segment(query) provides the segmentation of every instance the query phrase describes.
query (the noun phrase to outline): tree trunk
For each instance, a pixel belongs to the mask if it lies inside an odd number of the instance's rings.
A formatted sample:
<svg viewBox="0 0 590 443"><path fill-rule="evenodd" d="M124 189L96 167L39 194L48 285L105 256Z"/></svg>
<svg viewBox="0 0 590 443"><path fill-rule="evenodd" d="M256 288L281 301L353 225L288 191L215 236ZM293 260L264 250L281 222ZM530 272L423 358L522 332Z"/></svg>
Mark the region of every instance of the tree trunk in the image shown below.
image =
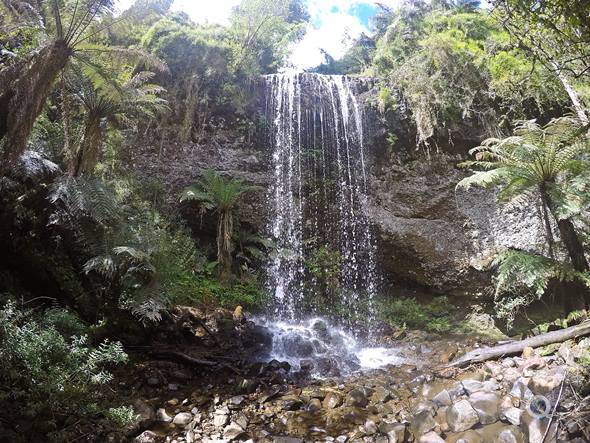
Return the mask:
<svg viewBox="0 0 590 443"><path fill-rule="evenodd" d="M42 109L58 75L65 67L72 53L71 49L62 41L55 41L51 44L43 48L31 60L29 64L12 86L3 90L0 100L0 174L7 172L11 165L15 163L26 148L27 142L35 122Z"/></svg>
<svg viewBox="0 0 590 443"><path fill-rule="evenodd" d="M562 71L558 64L554 61L550 61L556 75L562 84L570 99L572 103L574 110L579 118L583 125L587 125L589 122L588 116L586 114L583 106L577 93L570 83L566 75Z"/></svg>
<svg viewBox="0 0 590 443"><path fill-rule="evenodd" d="M233 235L233 219L231 211L221 211L218 226L217 242L218 250L218 260L220 267L220 276L223 281L227 281L231 274L232 263L231 250L231 239Z"/></svg>
<svg viewBox="0 0 590 443"><path fill-rule="evenodd" d="M554 249L554 243L555 245L553 234L549 217L548 210L550 203L549 196L544 186L540 185L540 192L541 200L543 215L544 223L548 245L548 250L550 258L555 259Z"/></svg>
<svg viewBox="0 0 590 443"><path fill-rule="evenodd" d="M556 214L555 207L545 187L542 185L540 189L542 197L546 201L551 212L557 224L561 239L566 249L572 265L577 272L588 272L590 269L588 262L585 256L584 246L575 230L573 223L570 219L559 219ZM569 313L576 304L574 300L568 300L569 297L578 295L582 296L586 308L590 307L590 291L582 282L576 281L564 282L564 288L566 293L564 299L565 314Z"/></svg>
<svg viewBox="0 0 590 443"><path fill-rule="evenodd" d="M102 140L102 132L100 126L100 116L95 114L90 114L87 118L82 139L78 150L71 160L68 170L69 175L75 177L92 174L98 162Z"/></svg>

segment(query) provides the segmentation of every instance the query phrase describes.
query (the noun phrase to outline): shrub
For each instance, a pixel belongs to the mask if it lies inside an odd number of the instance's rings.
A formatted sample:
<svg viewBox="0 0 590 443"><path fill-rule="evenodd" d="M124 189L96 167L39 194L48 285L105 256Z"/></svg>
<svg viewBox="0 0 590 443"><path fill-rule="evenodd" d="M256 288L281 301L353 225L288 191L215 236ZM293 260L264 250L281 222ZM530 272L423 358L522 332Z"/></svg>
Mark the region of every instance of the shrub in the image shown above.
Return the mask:
<svg viewBox="0 0 590 443"><path fill-rule="evenodd" d="M398 326L437 332L445 332L450 330L452 325L450 317L449 304L446 296L435 298L431 303L419 303L414 297L406 298L401 298L391 301L385 301L380 304L379 315L382 319L391 324Z"/></svg>
<svg viewBox="0 0 590 443"><path fill-rule="evenodd" d="M13 302L8 302L0 311L0 392L0 411L1 421L10 425L14 434L13 439L30 432L32 440L53 433L52 439L63 438L54 432L62 428L66 419L85 417L101 411L101 388L113 378L108 368L112 365L128 361L120 343L106 341L95 347L89 345L86 335L76 335L84 327L75 316L63 310L51 309L43 319L37 314L17 308Z"/></svg>

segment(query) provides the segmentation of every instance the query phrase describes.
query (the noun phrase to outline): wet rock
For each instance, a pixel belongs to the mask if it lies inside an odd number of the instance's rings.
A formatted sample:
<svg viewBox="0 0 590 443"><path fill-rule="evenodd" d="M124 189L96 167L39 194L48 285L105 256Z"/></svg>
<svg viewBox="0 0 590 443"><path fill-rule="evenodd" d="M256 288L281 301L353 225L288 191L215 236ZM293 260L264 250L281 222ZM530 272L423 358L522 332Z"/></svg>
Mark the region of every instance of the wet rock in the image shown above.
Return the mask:
<svg viewBox="0 0 590 443"><path fill-rule="evenodd" d="M156 416L154 409L146 402L140 399L136 399L132 404L133 409L135 413L135 416L131 423L128 424L126 428L126 435L131 436L136 435L150 426L154 423Z"/></svg>
<svg viewBox="0 0 590 443"><path fill-rule="evenodd" d="M332 409L337 407L341 405L342 403L342 397L338 394L334 392L328 392L324 398L323 403L323 407L326 409Z"/></svg>
<svg viewBox="0 0 590 443"><path fill-rule="evenodd" d="M337 361L332 358L326 357L318 357L315 361L316 371L322 376L336 376L340 375L340 369L339 371Z"/></svg>
<svg viewBox="0 0 590 443"><path fill-rule="evenodd" d="M445 389L436 394L432 399L433 403L438 406L449 406L452 404L452 400L450 395L448 391Z"/></svg>
<svg viewBox="0 0 590 443"><path fill-rule="evenodd" d="M313 360L309 359L301 359L299 363L301 371L309 373L310 372L313 370L315 365L314 364Z"/></svg>
<svg viewBox="0 0 590 443"><path fill-rule="evenodd" d="M514 426L510 426L499 430L498 433L494 436L493 443L524 443L524 437L520 429Z"/></svg>
<svg viewBox="0 0 590 443"><path fill-rule="evenodd" d="M477 380L471 379L466 379L461 382L462 385L465 391L469 396L475 392L476 392L480 391L484 389L484 385L483 382Z"/></svg>
<svg viewBox="0 0 590 443"><path fill-rule="evenodd" d="M274 436L272 442L275 443L304 443L304 440L300 438L285 436Z"/></svg>
<svg viewBox="0 0 590 443"><path fill-rule="evenodd" d="M536 395L546 395L555 390L559 387L564 378L562 374L539 374L532 377L528 385L529 389Z"/></svg>
<svg viewBox="0 0 590 443"><path fill-rule="evenodd" d="M495 423L499 418L499 411L500 399L497 394L486 392L480 392L475 393L469 397L469 402L478 415L480 423L484 425Z"/></svg>
<svg viewBox="0 0 590 443"><path fill-rule="evenodd" d="M467 400L461 400L449 407L447 411L447 422L452 432L461 432L470 429L474 426L479 423L479 416Z"/></svg>
<svg viewBox="0 0 590 443"><path fill-rule="evenodd" d="M160 422L163 422L168 423L172 421L172 417L168 415L165 409L163 408L159 408L156 413L156 420Z"/></svg>
<svg viewBox="0 0 590 443"><path fill-rule="evenodd" d="M178 426L185 426L189 424L192 420L193 417L191 413L186 412L183 412L176 414L173 420L173 424L177 425Z"/></svg>
<svg viewBox="0 0 590 443"><path fill-rule="evenodd" d="M246 378L239 381L238 386L239 391L246 393L252 393L256 391L256 388L260 385L260 381L258 379L254 378Z"/></svg>
<svg viewBox="0 0 590 443"><path fill-rule="evenodd" d="M223 435L224 438L230 441L234 440L243 434L244 434L245 430L244 428L243 428L238 424L232 421L229 425L224 428Z"/></svg>
<svg viewBox="0 0 590 443"><path fill-rule="evenodd" d="M348 394L346 398L346 404L350 406L363 407L367 406L368 400L366 394L360 389L352 389Z"/></svg>
<svg viewBox="0 0 590 443"><path fill-rule="evenodd" d="M472 430L469 430L456 435L455 435L447 440L451 443L485 443L481 435L476 432Z"/></svg>
<svg viewBox="0 0 590 443"><path fill-rule="evenodd" d="M385 403L389 400L391 399L391 392L383 386L379 386L375 388L375 392L372 394L371 398L371 402L374 403Z"/></svg>
<svg viewBox="0 0 590 443"><path fill-rule="evenodd" d="M217 428L219 429L224 427L228 422L229 418L229 410L227 407L223 407L215 410L213 420L213 425Z"/></svg>
<svg viewBox="0 0 590 443"><path fill-rule="evenodd" d="M528 411L524 411L521 418L522 424L521 426L524 430L529 443L541 443L546 430L548 425L548 418L538 418L532 417Z"/></svg>
<svg viewBox="0 0 590 443"><path fill-rule="evenodd" d="M531 399L534 395L528 386L530 379L528 378L521 377L515 381L509 393L509 395L520 400L524 400L527 401Z"/></svg>
<svg viewBox="0 0 590 443"><path fill-rule="evenodd" d="M522 358L527 359L534 357L535 355L534 349L531 347L525 347L522 352Z"/></svg>
<svg viewBox="0 0 590 443"><path fill-rule="evenodd" d="M229 404L230 409L237 409L241 406L244 401L244 396L240 395L236 396L234 396L229 399L228 406Z"/></svg>
<svg viewBox="0 0 590 443"><path fill-rule="evenodd" d="M378 432L378 428L376 423L372 420L367 420L364 425L364 433L367 435L373 435L377 433Z"/></svg>
<svg viewBox="0 0 590 443"><path fill-rule="evenodd" d="M420 437L418 441L420 442L418 443L445 443L445 440L440 437L436 432L428 432Z"/></svg>
<svg viewBox="0 0 590 443"><path fill-rule="evenodd" d="M322 404L320 400L317 398L312 398L307 405L306 404L305 410L309 412L314 412L319 410L322 408Z"/></svg>
<svg viewBox="0 0 590 443"><path fill-rule="evenodd" d="M314 348L312 342L304 337L296 333L289 333L283 337L282 341L284 350L286 354L294 357L301 358L312 356L314 352Z"/></svg>
<svg viewBox="0 0 590 443"><path fill-rule="evenodd" d="M523 411L518 408L514 407L511 407L504 409L501 414L502 418L507 421L513 425L518 426L520 425L522 412Z"/></svg>
<svg viewBox="0 0 590 443"><path fill-rule="evenodd" d="M145 431L138 436L132 441L135 443L156 443L158 438L157 434L153 432L148 430L149 431Z"/></svg>
<svg viewBox="0 0 590 443"><path fill-rule="evenodd" d="M435 428L437 424L433 416L432 411L428 410L423 410L415 414L410 424L410 429L415 438L417 439L424 434L427 433Z"/></svg>
<svg viewBox="0 0 590 443"><path fill-rule="evenodd" d="M303 404L303 402L299 397L292 395L288 396L285 396L280 399L279 404L281 408L282 409L286 411L292 411L300 409Z"/></svg>
<svg viewBox="0 0 590 443"><path fill-rule="evenodd" d="M378 425L380 433L387 435L390 443L401 443L407 441L406 430L406 426L403 424L395 422L394 423L382 422Z"/></svg>

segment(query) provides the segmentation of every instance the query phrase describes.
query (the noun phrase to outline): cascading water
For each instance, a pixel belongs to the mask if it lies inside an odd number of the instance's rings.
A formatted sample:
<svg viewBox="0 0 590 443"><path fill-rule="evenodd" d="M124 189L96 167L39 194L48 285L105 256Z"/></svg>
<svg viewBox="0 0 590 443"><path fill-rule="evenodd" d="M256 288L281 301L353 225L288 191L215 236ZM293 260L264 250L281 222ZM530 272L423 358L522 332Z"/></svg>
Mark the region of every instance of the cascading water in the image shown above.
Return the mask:
<svg viewBox="0 0 590 443"><path fill-rule="evenodd" d="M270 216L269 233L278 248L268 264L268 288L274 295L273 320L261 319L273 334L273 357L288 361L295 366L313 365L318 375L327 375L404 362L393 348L365 348L358 343L355 316L363 319L365 333L373 317L376 286L375 247L366 211L367 175L364 147L363 112L358 96L367 81L345 77L303 73L285 73L266 76L266 115L269 126L268 137L272 153L273 185L269 192ZM320 318L313 318L318 315L340 324L335 326Z"/></svg>
<svg viewBox="0 0 590 443"><path fill-rule="evenodd" d="M303 73L286 73L266 76L266 112L269 125L269 140L273 154L274 184L270 192L271 218L269 231L277 246L277 251L268 266L268 286L274 294L275 312L280 318L294 320L305 314L330 312L341 320L350 321L351 316L344 313L362 311L366 319L372 316L376 281L374 244L365 212L367 177L365 159L362 109L357 98L358 88L363 81L346 77Z"/></svg>

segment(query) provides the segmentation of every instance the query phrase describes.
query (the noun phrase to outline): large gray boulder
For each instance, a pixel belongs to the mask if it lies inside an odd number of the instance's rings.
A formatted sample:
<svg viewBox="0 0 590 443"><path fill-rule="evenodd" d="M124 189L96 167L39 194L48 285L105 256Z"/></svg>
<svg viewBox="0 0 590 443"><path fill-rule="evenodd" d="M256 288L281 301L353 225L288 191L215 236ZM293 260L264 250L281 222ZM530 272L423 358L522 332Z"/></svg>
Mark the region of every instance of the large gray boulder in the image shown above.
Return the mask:
<svg viewBox="0 0 590 443"><path fill-rule="evenodd" d="M499 412L500 400L498 394L480 391L474 393L469 397L469 401L474 410L477 412L481 424L485 425L494 423L499 420L500 410Z"/></svg>

